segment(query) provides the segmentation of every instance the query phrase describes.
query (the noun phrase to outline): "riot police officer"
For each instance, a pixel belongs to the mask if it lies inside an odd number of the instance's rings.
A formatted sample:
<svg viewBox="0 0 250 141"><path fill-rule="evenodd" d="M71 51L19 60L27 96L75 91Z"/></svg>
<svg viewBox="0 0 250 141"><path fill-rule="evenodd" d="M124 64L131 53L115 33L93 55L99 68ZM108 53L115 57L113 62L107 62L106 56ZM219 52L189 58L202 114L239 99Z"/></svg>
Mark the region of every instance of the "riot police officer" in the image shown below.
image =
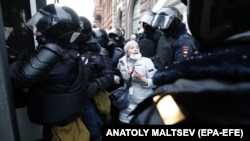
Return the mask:
<svg viewBox="0 0 250 141"><path fill-rule="evenodd" d="M28 101L28 114L31 121L38 124L44 125L44 140L50 140L54 139L63 140L89 140L89 135L88 131L80 118L81 113L85 97L86 85L83 80L83 73L81 73L80 59L79 55L78 46L69 42L71 37L66 35L69 33L78 31L79 27L79 18L75 11L69 7L56 4L49 4L35 13L27 23L27 27L31 29L36 36L36 39L39 45L30 57L25 60L14 62L11 65L11 76L14 81L22 86L29 87L31 90ZM71 130L71 127L76 127L76 126L81 128L81 130Z"/></svg>
<svg viewBox="0 0 250 141"><path fill-rule="evenodd" d="M108 36L113 42L114 42L116 47L118 47L123 50L125 39L124 40L125 33L124 29L120 28L113 28L109 31Z"/></svg>
<svg viewBox="0 0 250 141"><path fill-rule="evenodd" d="M141 31L142 31L138 36L137 40L136 40L139 44L140 49L142 56L150 58L154 56L156 54L156 50L158 42L162 34L160 30L157 29L152 27L152 22L154 18L155 15L156 14L151 11L149 11L143 15L139 23L141 23L143 28Z"/></svg>
<svg viewBox="0 0 250 141"><path fill-rule="evenodd" d="M119 48L116 48L114 42L108 38L108 34L107 33L104 29L98 28L93 28L93 32L94 32L98 40L98 41L102 47L101 55L103 56L107 56L108 60L104 62L108 62L105 64L109 64L112 66L110 66L117 78L121 77L120 71L117 69L117 65L119 61L120 58L124 56L124 51ZM118 110L114 108L112 104L111 106L111 119L110 123L117 123L118 121ZM110 92L121 86L123 86L123 81L119 79L119 81L114 85L112 85L106 89L109 93ZM118 76L120 77L117 77Z"/></svg>
<svg viewBox="0 0 250 141"><path fill-rule="evenodd" d="M118 60L124 55L124 51L119 48L116 48L116 45L113 40L110 40L107 33L104 29L98 28L94 28L93 30L95 33L97 37L98 41L103 48L105 48L111 61L111 66L114 68L118 67L117 66Z"/></svg>
<svg viewBox="0 0 250 141"><path fill-rule="evenodd" d="M161 8L156 14L153 21L152 22L152 26L156 28L159 28L163 33L158 42L157 48L156 50L156 54L154 57L153 61L158 69L163 69L168 66L178 62L180 62L187 59L188 57L192 56L195 51L196 51L196 47L193 39L191 35L187 33L186 25L182 22L183 16L177 8L173 7L169 7L165 8Z"/></svg>
<svg viewBox="0 0 250 141"><path fill-rule="evenodd" d="M105 115L98 111L95 101L94 96L98 95L98 91L105 90L111 86L114 85L114 74L111 65L111 63L107 56L107 53L100 44L98 40L101 40L96 34L93 29L89 20L85 17L80 17L80 21L84 24L83 25L81 32L82 33L86 35L91 35L90 39L80 45L82 49L80 53L82 57L84 57L88 58L88 63L89 71L88 76L87 97L87 101L84 107L83 114L82 112L81 118L86 125L90 133L90 141L101 141L102 134L101 133L101 129L103 124L108 123L110 119L109 119L108 115Z"/></svg>

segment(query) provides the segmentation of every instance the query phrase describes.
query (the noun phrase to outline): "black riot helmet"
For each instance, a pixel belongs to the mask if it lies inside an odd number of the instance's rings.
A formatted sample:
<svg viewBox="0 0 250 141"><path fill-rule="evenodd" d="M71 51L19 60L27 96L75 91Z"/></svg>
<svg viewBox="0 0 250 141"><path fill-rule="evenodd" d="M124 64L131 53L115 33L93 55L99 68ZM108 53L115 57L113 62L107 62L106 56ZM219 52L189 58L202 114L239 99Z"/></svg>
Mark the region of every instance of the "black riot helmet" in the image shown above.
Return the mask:
<svg viewBox="0 0 250 141"><path fill-rule="evenodd" d="M90 21L88 21L90 20L83 16L78 17L80 18L80 24L81 32L85 34L90 34L92 31L92 25Z"/></svg>
<svg viewBox="0 0 250 141"><path fill-rule="evenodd" d="M45 36L54 39L63 34L72 31L77 31L79 28L79 18L77 14L74 10L69 7L65 6L62 6L58 4L50 4L38 10L26 24L28 28L29 28L34 32L40 32Z"/></svg>
<svg viewBox="0 0 250 141"><path fill-rule="evenodd" d="M183 17L179 10L177 8L173 7L163 7L165 8L161 8L156 14L153 21L152 22L152 27L158 28L164 32L165 33L171 33L175 32L175 31L180 25L182 21Z"/></svg>
<svg viewBox="0 0 250 141"><path fill-rule="evenodd" d="M100 28L93 28L93 32L94 32L98 40L98 41L102 47L106 47L109 41L108 35L106 31L104 29Z"/></svg>
<svg viewBox="0 0 250 141"><path fill-rule="evenodd" d="M250 19L249 21L250 13L250 0L183 0L184 4L187 4L187 13L188 25L191 32L194 37L200 42L204 44L216 43L224 40L231 36L249 31L250 27ZM200 50L205 50L212 46L199 46Z"/></svg>
<svg viewBox="0 0 250 141"><path fill-rule="evenodd" d="M123 46L124 40L124 36L125 32L121 29L123 28L113 28L109 31L108 36L112 41L115 41L113 42L117 45L115 46L123 47L124 45Z"/></svg>
<svg viewBox="0 0 250 141"><path fill-rule="evenodd" d="M112 28L109 32L108 34L109 38L113 38L114 36L121 37L124 35L123 30L122 32L121 28Z"/></svg>

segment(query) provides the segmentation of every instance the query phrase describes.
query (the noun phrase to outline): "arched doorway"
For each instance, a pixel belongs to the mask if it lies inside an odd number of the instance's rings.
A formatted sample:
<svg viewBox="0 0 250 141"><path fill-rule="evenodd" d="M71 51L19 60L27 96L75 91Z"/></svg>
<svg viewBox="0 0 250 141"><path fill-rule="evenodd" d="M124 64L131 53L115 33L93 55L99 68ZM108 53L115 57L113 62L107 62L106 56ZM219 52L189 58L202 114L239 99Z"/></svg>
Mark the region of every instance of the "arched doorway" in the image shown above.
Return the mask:
<svg viewBox="0 0 250 141"><path fill-rule="evenodd" d="M137 29L140 28L139 19L140 21L140 17L141 7L140 9L141 0L131 0L129 4L129 8L128 23L128 35L130 35L136 32Z"/></svg>

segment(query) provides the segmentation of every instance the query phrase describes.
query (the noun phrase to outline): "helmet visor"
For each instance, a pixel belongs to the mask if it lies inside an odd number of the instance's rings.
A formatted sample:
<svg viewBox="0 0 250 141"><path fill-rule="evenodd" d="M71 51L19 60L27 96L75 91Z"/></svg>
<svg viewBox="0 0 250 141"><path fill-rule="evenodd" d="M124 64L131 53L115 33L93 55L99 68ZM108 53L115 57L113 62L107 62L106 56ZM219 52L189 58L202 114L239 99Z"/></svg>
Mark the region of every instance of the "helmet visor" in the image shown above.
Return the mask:
<svg viewBox="0 0 250 141"><path fill-rule="evenodd" d="M140 21L139 23L144 22L150 25L151 25L152 21L154 17L150 15L143 15L143 16Z"/></svg>
<svg viewBox="0 0 250 141"><path fill-rule="evenodd" d="M43 32L45 31L53 25L51 25L51 21L50 19L39 12L37 12L26 24L26 26L34 32Z"/></svg>
<svg viewBox="0 0 250 141"><path fill-rule="evenodd" d="M163 15L156 15L152 23L152 27L162 29L167 29L171 24L174 18L173 16Z"/></svg>
<svg viewBox="0 0 250 141"><path fill-rule="evenodd" d="M70 15L62 8L56 5L55 5L52 10L52 7L47 7L51 9L49 12L48 9L44 10L45 9L41 9L35 13L32 17L26 24L26 26L32 30L34 32L44 32L59 22L63 19L67 19L72 20Z"/></svg>

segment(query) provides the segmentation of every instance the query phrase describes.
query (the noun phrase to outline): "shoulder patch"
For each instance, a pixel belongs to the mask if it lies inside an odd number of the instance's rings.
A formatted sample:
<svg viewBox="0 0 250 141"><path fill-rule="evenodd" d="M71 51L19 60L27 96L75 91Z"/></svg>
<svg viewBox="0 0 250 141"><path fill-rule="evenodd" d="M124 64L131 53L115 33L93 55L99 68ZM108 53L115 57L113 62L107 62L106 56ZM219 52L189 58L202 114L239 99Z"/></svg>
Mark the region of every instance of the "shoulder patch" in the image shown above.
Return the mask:
<svg viewBox="0 0 250 141"><path fill-rule="evenodd" d="M182 56L185 58L189 56L189 46L183 46L182 49Z"/></svg>

